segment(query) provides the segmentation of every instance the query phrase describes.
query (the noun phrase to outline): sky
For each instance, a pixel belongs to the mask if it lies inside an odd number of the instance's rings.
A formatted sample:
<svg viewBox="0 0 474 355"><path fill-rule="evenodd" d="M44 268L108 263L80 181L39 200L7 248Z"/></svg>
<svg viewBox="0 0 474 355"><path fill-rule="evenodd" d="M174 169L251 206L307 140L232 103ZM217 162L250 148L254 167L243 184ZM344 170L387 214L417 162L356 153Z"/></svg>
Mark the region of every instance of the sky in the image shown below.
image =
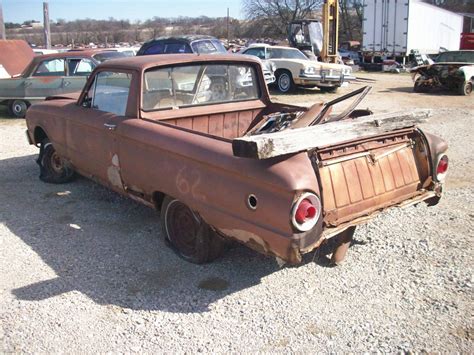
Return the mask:
<svg viewBox="0 0 474 355"><path fill-rule="evenodd" d="M155 16L160 17L177 17L181 16L196 17L200 16L217 17L226 17L228 7L230 12L230 16L236 18L242 18L241 7L241 0L117 0L49 0L50 20L56 20L60 18L70 20L89 18L94 19L107 19L111 17L118 19L128 19L132 21L149 19ZM36 20L43 21L42 6L44 0L0 0L3 7L4 22L21 23L28 20Z"/></svg>

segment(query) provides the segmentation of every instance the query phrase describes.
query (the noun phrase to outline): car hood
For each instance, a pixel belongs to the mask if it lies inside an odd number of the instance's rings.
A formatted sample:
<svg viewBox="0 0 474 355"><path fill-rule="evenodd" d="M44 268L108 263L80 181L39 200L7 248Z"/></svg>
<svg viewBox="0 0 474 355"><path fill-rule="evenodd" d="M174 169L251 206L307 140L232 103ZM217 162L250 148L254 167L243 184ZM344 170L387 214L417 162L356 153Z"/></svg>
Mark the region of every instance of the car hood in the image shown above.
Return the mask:
<svg viewBox="0 0 474 355"><path fill-rule="evenodd" d="M433 64L417 66L411 69L410 72L416 72L420 70L428 69L434 67L447 67L445 66L454 67L459 67L457 68L464 67L474 67L474 63L458 62L438 62Z"/></svg>

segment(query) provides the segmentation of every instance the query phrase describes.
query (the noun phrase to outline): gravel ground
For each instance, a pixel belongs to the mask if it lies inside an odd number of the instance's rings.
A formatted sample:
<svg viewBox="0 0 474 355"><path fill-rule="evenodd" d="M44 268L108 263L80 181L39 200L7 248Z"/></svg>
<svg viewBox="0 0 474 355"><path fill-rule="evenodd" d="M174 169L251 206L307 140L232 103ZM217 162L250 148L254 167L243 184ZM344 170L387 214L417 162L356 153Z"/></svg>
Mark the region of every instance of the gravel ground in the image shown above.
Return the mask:
<svg viewBox="0 0 474 355"><path fill-rule="evenodd" d="M345 266L330 269L310 253L302 266L280 268L275 261L240 246L230 250L225 257L209 265L195 266L180 259L164 245L157 216L154 211L115 194L83 178L66 185L49 185L38 181L38 168L34 161L38 150L27 145L24 138L24 121L0 118L0 352L152 352L156 351L221 353L228 352L409 352L473 352L473 254L474 206L473 170L474 104L472 99L458 96L411 93L411 81L407 75L366 74L376 80L373 94L362 104L378 112L415 107L434 107L435 114L425 128L449 140L451 165L445 197L438 206L429 208L422 204L404 209L393 209L358 229ZM277 101L309 104L334 97L319 94L317 90L301 90L291 96L275 95Z"/></svg>

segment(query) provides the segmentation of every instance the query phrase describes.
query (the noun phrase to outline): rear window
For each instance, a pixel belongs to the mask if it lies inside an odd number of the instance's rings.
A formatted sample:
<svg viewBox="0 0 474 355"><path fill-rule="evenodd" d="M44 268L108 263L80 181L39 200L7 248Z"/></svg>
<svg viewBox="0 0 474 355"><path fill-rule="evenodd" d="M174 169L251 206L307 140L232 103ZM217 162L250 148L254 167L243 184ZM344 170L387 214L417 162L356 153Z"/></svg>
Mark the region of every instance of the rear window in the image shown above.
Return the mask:
<svg viewBox="0 0 474 355"><path fill-rule="evenodd" d="M144 77L142 104L142 109L148 111L221 103L243 101L257 99L261 96L256 71L252 66L244 64L201 64L196 65L169 67L149 70L145 72Z"/></svg>

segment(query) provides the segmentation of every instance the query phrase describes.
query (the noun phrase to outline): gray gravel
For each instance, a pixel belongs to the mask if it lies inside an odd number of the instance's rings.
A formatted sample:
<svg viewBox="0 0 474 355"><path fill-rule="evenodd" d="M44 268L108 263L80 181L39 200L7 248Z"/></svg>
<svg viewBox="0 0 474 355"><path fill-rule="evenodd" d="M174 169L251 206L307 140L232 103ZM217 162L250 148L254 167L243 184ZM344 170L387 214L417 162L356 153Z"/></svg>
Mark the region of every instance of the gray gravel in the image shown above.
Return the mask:
<svg viewBox="0 0 474 355"><path fill-rule="evenodd" d="M115 194L85 179L64 185L48 185L39 181L35 158L37 151L24 142L24 123L20 120L0 120L0 352L143 352L168 351L218 353L233 352L395 352L406 351L473 352L473 261L472 240L474 227L473 146L473 107L454 109L439 109L426 127L449 140L451 169L445 197L438 206L429 208L422 204L404 209L393 209L356 230L355 241L344 266L330 269L310 253L302 266L280 268L275 261L239 246L229 251L225 257L210 265L196 266L182 261L167 248L162 239L157 216L154 211Z"/></svg>

